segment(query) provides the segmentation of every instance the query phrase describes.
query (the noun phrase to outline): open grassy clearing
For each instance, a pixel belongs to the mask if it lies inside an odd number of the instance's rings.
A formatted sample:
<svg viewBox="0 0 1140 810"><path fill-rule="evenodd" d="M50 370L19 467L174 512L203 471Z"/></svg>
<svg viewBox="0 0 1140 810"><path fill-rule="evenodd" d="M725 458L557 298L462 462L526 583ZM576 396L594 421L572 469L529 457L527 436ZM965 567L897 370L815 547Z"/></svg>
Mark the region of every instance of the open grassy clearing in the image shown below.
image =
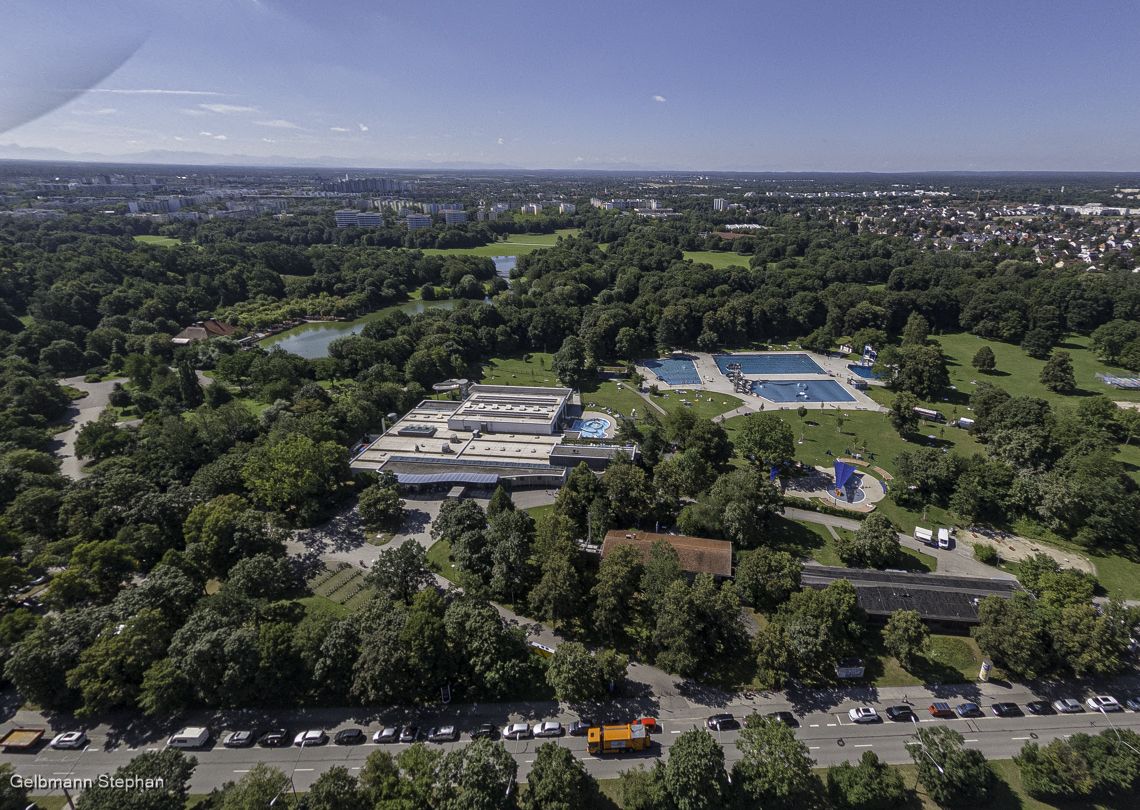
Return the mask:
<svg viewBox="0 0 1140 810"><path fill-rule="evenodd" d="M137 235L133 238L140 243L152 244L164 246L176 246L182 244L180 240L172 237L153 235Z"/></svg>
<svg viewBox="0 0 1140 810"><path fill-rule="evenodd" d="M498 242L473 248L435 249L425 249L421 251L426 255L468 255L492 257L503 256L516 256L554 245L560 236L574 236L578 235L578 229L561 229L552 234L510 234L506 242Z"/></svg>
<svg viewBox="0 0 1140 810"><path fill-rule="evenodd" d="M683 255L685 259L698 263L710 264L714 269L722 269L732 266L736 266L746 270L749 268L750 257L730 252L704 251L684 251Z"/></svg>
<svg viewBox="0 0 1140 810"><path fill-rule="evenodd" d="M371 598L375 590L366 584L365 572L346 563L331 566L327 565L306 583L315 595L311 600L323 600L344 608L347 613L357 609ZM314 607L320 607L324 604L319 601L313 601Z"/></svg>

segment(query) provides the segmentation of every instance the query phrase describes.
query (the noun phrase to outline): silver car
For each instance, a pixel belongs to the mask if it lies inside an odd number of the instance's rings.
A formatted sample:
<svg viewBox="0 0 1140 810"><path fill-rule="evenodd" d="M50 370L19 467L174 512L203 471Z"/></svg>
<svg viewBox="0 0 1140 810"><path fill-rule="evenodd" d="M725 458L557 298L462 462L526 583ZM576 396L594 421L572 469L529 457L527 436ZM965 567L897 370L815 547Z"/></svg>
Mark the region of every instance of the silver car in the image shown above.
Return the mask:
<svg viewBox="0 0 1140 810"><path fill-rule="evenodd" d="M1053 707L1058 713L1067 714L1084 712L1084 709L1080 702L1074 699L1069 698L1065 699L1058 699L1053 702Z"/></svg>

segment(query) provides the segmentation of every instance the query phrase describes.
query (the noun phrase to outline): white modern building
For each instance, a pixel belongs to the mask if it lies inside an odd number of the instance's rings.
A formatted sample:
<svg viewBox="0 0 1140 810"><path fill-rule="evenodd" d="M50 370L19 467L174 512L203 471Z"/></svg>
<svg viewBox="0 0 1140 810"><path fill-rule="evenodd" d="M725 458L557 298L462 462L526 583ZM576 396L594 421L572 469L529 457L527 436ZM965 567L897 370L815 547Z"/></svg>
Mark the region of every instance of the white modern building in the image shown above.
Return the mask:
<svg viewBox="0 0 1140 810"><path fill-rule="evenodd" d="M726 210L728 206L727 200L719 198L713 199L713 206L714 210Z"/></svg>
<svg viewBox="0 0 1140 810"><path fill-rule="evenodd" d="M432 226L431 216L427 214L421 214L409 213L406 218L408 230L431 228Z"/></svg>
<svg viewBox="0 0 1140 810"><path fill-rule="evenodd" d="M353 209L338 209L334 214L338 228L357 227L359 212Z"/></svg>
<svg viewBox="0 0 1140 810"><path fill-rule="evenodd" d="M464 224L467 220L465 211L459 210L444 210L442 214L444 218L445 224Z"/></svg>

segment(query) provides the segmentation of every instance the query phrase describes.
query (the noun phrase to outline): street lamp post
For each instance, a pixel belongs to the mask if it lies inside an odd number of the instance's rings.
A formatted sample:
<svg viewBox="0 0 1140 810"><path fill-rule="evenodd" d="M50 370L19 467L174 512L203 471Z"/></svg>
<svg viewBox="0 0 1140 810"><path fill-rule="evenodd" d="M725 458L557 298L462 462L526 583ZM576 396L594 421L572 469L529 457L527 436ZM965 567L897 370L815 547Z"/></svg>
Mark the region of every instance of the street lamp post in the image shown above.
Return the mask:
<svg viewBox="0 0 1140 810"><path fill-rule="evenodd" d="M1114 730L1118 739L1118 744L1123 745L1131 750L1135 753L1140 754L1140 752L1136 748L1125 742L1122 739L1119 731L1103 707L1098 706L1098 708L1101 713L1109 723L1110 727Z"/></svg>
<svg viewBox="0 0 1140 810"><path fill-rule="evenodd" d="M927 750L921 739L918 739L917 744L924 755L928 758L938 771L940 775L945 775L944 769ZM916 730L916 737L917 739L919 729L917 717L912 712L911 718ZM916 771L916 789L918 784L918 776Z"/></svg>

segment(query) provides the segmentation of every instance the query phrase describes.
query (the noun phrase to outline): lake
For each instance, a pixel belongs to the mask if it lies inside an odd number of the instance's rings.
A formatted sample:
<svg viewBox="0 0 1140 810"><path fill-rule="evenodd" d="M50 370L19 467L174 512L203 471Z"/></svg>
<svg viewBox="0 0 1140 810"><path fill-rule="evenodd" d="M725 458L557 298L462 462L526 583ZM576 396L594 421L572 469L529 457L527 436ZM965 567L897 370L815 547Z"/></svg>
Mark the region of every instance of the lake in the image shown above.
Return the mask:
<svg viewBox="0 0 1140 810"><path fill-rule="evenodd" d="M511 270L515 268L516 264L517 256L498 256L496 257L491 257L495 264L497 275L505 279L509 279L509 274Z"/></svg>
<svg viewBox="0 0 1140 810"><path fill-rule="evenodd" d="M456 304L453 300L427 301L415 300L379 310L352 321L341 321L309 323L260 341L259 345L267 350L275 346L308 359L328 357L328 345L335 339L359 333L368 322L378 319L387 313L399 309L411 316L431 308L450 309Z"/></svg>

